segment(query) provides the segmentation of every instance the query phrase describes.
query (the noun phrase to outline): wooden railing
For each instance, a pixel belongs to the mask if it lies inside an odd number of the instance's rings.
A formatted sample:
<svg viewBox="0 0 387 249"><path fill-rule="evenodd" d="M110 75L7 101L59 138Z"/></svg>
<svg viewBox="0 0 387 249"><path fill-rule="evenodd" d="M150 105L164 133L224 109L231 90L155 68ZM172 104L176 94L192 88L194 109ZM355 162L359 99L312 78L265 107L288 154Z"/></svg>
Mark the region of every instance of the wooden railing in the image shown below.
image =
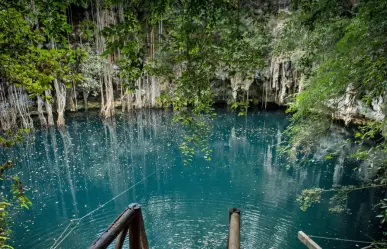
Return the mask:
<svg viewBox="0 0 387 249"><path fill-rule="evenodd" d="M131 204L108 228L88 249L106 249L117 237L116 243L114 249L122 249L126 236L129 232L129 245L130 249L149 249L148 242L146 234L140 204Z"/></svg>
<svg viewBox="0 0 387 249"><path fill-rule="evenodd" d="M109 246L116 240L114 249L122 249L127 235L129 232L129 249L149 249L148 241L145 230L143 218L140 205L136 203L134 204L130 204L112 224L108 228L88 249L105 249ZM227 249L240 249L240 229L241 225L240 218L240 209L236 208L231 208L229 211L229 231L227 243ZM298 235L298 239L309 249L323 249L303 232L299 230ZM362 248L364 249L368 249L372 247L370 246Z"/></svg>
<svg viewBox="0 0 387 249"><path fill-rule="evenodd" d="M116 240L114 249L122 249L127 235L129 232L129 249L149 249L148 242L146 234L140 204L131 204L108 228L88 249L105 249ZM240 210L236 208L232 208L229 212L229 232L227 244L227 249L240 249Z"/></svg>

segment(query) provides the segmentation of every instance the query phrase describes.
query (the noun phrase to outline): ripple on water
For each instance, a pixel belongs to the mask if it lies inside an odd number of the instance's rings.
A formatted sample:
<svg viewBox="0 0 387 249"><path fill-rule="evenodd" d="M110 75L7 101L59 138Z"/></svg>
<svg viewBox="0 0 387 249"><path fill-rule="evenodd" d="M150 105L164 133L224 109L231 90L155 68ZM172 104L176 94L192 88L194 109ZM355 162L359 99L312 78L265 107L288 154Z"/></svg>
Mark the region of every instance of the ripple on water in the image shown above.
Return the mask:
<svg viewBox="0 0 387 249"><path fill-rule="evenodd" d="M132 201L142 204L147 234L152 248L212 248L225 248L228 234L228 209L235 206L241 208L241 237L242 249L269 248L293 249L302 247L296 239L298 230L305 229L311 234L351 238L362 238L364 232L372 236L378 228L369 227L368 218L375 215L363 212L371 210L371 201L364 196L362 207L357 206L351 207L353 215L345 214L334 216L327 211L326 201L306 212L301 212L295 199L302 189L317 186L329 186L338 179L337 184L351 182L351 177L344 174L339 177L333 174L336 163L333 158L329 163L316 161L304 168L299 168L293 172L283 169L288 162L278 157L278 145L284 141L281 133L288 123L283 114L258 112L242 118L230 113L222 112L214 119L208 146L214 151L210 162L203 159L203 152L198 153L191 164L184 166L179 147L185 130L171 122L172 116L169 112L149 111L137 111L126 117L119 118L114 122L101 122L98 116L88 115L69 116L67 120L68 127L67 132L43 131L7 152L0 151L0 155L7 153L18 158L17 170L22 180L31 191L26 192L34 202L31 210L18 214L17 221L13 226L15 233L13 245L18 249L34 249L49 248L60 236L73 219L82 217L153 172L156 173L104 207L83 219L58 248L67 249L87 248ZM326 249L334 247L322 244ZM358 165L345 165L350 168ZM354 248L350 246L337 248Z"/></svg>

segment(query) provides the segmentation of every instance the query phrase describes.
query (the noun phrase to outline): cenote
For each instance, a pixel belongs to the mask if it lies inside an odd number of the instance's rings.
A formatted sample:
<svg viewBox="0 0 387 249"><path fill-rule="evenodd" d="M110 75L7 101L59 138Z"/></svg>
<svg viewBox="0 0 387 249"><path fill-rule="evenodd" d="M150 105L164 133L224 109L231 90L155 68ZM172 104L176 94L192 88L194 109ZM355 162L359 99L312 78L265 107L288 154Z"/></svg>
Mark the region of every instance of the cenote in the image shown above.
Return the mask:
<svg viewBox="0 0 387 249"><path fill-rule="evenodd" d="M352 170L359 165L347 160L318 160L318 154L308 164L286 170L287 161L279 157L279 148L283 142L282 132L289 122L283 112L250 112L247 117L238 117L237 113L218 110L213 124L210 141L212 151L212 161L206 161L200 153L196 154L192 163L185 165L178 147L185 130L172 122L172 113L167 111L144 110L117 117L114 122L103 122L96 114L78 113L68 117L67 129L58 130L54 129L42 130L27 135L23 142L8 152L18 165L15 170L28 190L27 195L34 204L29 210L18 213L12 227L14 238L12 245L16 248L61 248L66 249L87 248L130 203L139 202L142 206L150 248L225 248L228 230L228 209L235 206L241 208L241 248L271 248L292 249L305 247L297 239L297 232L301 230L313 235L370 241L369 237L377 236L377 227L373 225L375 213L372 209L372 196L371 192L362 192L349 200L350 213L334 214L328 211L328 200L323 201L304 212L300 209L295 197L305 188L318 186L326 189L334 184L359 184L365 177ZM323 248L356 248L357 243L317 240ZM96 208L100 208L67 231L65 239L63 233L72 220L85 216Z"/></svg>

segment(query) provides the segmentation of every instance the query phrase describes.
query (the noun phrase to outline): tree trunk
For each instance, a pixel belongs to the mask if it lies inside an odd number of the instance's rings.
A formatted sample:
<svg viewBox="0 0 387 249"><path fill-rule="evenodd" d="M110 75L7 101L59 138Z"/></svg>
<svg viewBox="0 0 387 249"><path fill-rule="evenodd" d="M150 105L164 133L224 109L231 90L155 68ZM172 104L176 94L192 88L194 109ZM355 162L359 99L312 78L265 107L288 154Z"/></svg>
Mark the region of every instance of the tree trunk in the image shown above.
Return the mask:
<svg viewBox="0 0 387 249"><path fill-rule="evenodd" d="M54 122L53 117L51 101L49 98L51 98L51 90L46 90L45 92L46 100L46 104L45 102L46 107L47 117L47 123L48 127L54 126Z"/></svg>
<svg viewBox="0 0 387 249"><path fill-rule="evenodd" d="M43 107L44 103L41 97L42 96L37 96L38 110L38 114L41 125L42 128L46 128L47 126L47 121L44 115L43 111Z"/></svg>

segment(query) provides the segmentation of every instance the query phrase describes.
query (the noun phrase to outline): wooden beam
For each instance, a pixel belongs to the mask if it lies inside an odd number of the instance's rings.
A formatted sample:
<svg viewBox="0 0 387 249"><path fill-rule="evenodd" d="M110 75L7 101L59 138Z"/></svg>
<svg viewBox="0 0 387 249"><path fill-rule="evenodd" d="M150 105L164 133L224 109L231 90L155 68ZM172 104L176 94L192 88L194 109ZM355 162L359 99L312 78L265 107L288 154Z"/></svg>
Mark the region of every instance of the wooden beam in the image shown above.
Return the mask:
<svg viewBox="0 0 387 249"><path fill-rule="evenodd" d="M298 239L309 249L323 249L318 245L308 236L304 233L305 232L300 231L298 233Z"/></svg>

